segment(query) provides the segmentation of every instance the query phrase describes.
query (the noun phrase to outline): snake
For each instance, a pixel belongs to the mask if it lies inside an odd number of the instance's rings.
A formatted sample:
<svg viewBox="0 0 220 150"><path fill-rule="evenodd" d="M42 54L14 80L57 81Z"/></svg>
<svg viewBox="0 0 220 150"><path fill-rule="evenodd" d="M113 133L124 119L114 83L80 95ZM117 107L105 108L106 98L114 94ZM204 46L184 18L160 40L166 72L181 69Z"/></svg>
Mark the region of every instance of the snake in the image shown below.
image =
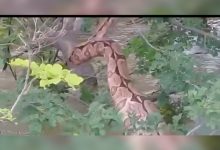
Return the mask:
<svg viewBox="0 0 220 150"><path fill-rule="evenodd" d="M158 111L157 107L155 103L149 100L139 92L134 86L131 81L132 81L129 75L129 73L126 58L119 43L109 38L105 37L105 34L110 25L112 24L113 18L110 17L105 19L98 27L94 35L93 35L85 42L81 43L77 45L71 50L71 54L69 57L69 62L75 65L79 65L95 57L104 57L107 63L107 77L110 94L112 98L112 102L114 106L122 117L122 120L124 124L125 128L129 128L131 126L131 122L129 118L130 115L133 114L140 120L146 119L149 114L153 113Z"/></svg>

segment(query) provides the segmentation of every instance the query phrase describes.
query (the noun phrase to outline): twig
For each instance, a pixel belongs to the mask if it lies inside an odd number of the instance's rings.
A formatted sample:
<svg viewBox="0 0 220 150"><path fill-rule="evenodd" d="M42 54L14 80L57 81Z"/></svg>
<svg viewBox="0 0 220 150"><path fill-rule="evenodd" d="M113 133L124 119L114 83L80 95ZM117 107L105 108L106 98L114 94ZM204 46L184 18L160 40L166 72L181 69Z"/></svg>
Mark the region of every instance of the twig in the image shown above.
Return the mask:
<svg viewBox="0 0 220 150"><path fill-rule="evenodd" d="M216 130L212 131L209 135L214 135L215 131L216 132L220 130Z"/></svg>
<svg viewBox="0 0 220 150"><path fill-rule="evenodd" d="M39 26L38 32L41 32L41 30L45 25L46 27L46 23L51 19L47 18L40 27ZM41 18L40 17L40 19L41 19Z"/></svg>
<svg viewBox="0 0 220 150"><path fill-rule="evenodd" d="M186 134L186 136L189 136L190 135L201 127L201 124L195 127Z"/></svg>
<svg viewBox="0 0 220 150"><path fill-rule="evenodd" d="M15 20L26 30L26 28L24 24L17 18L15 16Z"/></svg>
<svg viewBox="0 0 220 150"><path fill-rule="evenodd" d="M28 54L29 58L29 64L26 75L25 80L24 86L21 92L18 96L15 102L11 108L11 109L12 114L16 106L21 99L21 98L24 94L26 90L28 87L28 83L30 72L31 57L30 52L28 53L29 55Z"/></svg>
<svg viewBox="0 0 220 150"><path fill-rule="evenodd" d="M207 37L212 38L218 41L220 40L220 37L215 36L215 35L201 30L191 27L190 27L183 25L180 23L176 21L171 21L171 24L176 25L186 30L190 30L191 31L199 34Z"/></svg>
<svg viewBox="0 0 220 150"><path fill-rule="evenodd" d="M45 45L40 48L44 48L51 45L55 43L59 40L59 38L65 35L66 33L65 34L65 29L67 25L67 24L66 20L63 24L63 25L60 31L58 31L57 35L54 37L53 38L54 40L46 45ZM39 43L41 41L45 41L45 39L47 39L51 38L46 36L45 38L40 40Z"/></svg>
<svg viewBox="0 0 220 150"><path fill-rule="evenodd" d="M45 31L47 32L40 31L49 19L47 19L41 27L37 29L36 25L37 21L38 20L34 19L34 32L33 37L31 42L30 40L29 47L33 48L38 47L38 49L32 54L34 55L41 51L39 51L39 50L40 49L47 47L54 44L55 43L66 34L66 30L65 29L67 25L68 21L64 19L64 21L62 27L59 31L55 31L55 29L53 29L57 26L53 26L46 30ZM18 52L19 51L22 49L23 49L22 52L19 53L14 56L12 56L12 58L15 57L22 55L26 52L27 52L27 44L26 44L22 47L18 48ZM18 35L22 42L25 43L23 39L22 39L20 34ZM16 18L19 23L24 26L21 21ZM56 22L60 20L58 17L54 22ZM36 37L36 34L39 34L40 32L40 35Z"/></svg>
<svg viewBox="0 0 220 150"><path fill-rule="evenodd" d="M80 31L81 25L82 27L83 19L84 18L76 17L75 22L74 20L73 31Z"/></svg>
<svg viewBox="0 0 220 150"><path fill-rule="evenodd" d="M57 49L54 56L50 62L55 63L57 57L59 52L59 50Z"/></svg>
<svg viewBox="0 0 220 150"><path fill-rule="evenodd" d="M43 40L46 38L48 38L50 34L54 33L55 32L56 33L57 32L54 28L58 26L59 25L56 25L55 26L55 22L57 24L58 20L60 19L58 17L52 24L50 28L46 30L49 30L43 34L42 33L42 37L37 40L41 40L39 39L43 38Z"/></svg>
<svg viewBox="0 0 220 150"><path fill-rule="evenodd" d="M149 46L159 52L160 52L162 51L158 48L157 48L150 43L141 31L142 30L138 30L139 35L142 37ZM131 22L132 20L132 23L136 25L136 24L132 18Z"/></svg>
<svg viewBox="0 0 220 150"><path fill-rule="evenodd" d="M10 43L0 43L0 47L1 46L14 45L18 45L13 43L8 42Z"/></svg>
<svg viewBox="0 0 220 150"><path fill-rule="evenodd" d="M23 43L24 43L24 47L26 47L28 45L21 36L21 34L18 34L18 36Z"/></svg>
<svg viewBox="0 0 220 150"><path fill-rule="evenodd" d="M37 19L33 18L34 26L34 31L32 41L34 41L36 37L37 31L37 20L39 19L35 18Z"/></svg>
<svg viewBox="0 0 220 150"><path fill-rule="evenodd" d="M9 68L12 73L13 76L16 81L17 79L17 77L16 72L14 72L10 64L9 63Z"/></svg>
<svg viewBox="0 0 220 150"><path fill-rule="evenodd" d="M28 84L29 85L26 89L23 95L26 95L29 91L32 84L37 78L36 77L32 79Z"/></svg>
<svg viewBox="0 0 220 150"><path fill-rule="evenodd" d="M11 110L12 114L14 110L18 103L21 99L21 98L24 94L28 87L28 83L30 72L30 68L32 55L31 54L30 49L28 49L28 58L29 62L27 72L26 74L24 86L21 92L18 96L15 102L11 108ZM18 35L20 39L23 43L26 47L28 45L23 38L19 35Z"/></svg>

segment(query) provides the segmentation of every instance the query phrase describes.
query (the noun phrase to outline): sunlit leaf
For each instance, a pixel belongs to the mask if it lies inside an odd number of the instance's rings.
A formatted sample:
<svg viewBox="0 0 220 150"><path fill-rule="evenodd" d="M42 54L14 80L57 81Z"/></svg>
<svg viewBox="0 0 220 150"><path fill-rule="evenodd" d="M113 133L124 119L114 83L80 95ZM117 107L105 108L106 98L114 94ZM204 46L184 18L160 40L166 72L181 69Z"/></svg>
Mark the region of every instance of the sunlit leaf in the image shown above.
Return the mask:
<svg viewBox="0 0 220 150"><path fill-rule="evenodd" d="M75 74L69 74L65 77L65 81L68 83L69 86L73 87L80 84L83 80L83 78L78 76Z"/></svg>
<svg viewBox="0 0 220 150"><path fill-rule="evenodd" d="M48 80L42 80L44 79L40 80L40 87L46 88L46 84L47 86L49 82Z"/></svg>
<svg viewBox="0 0 220 150"><path fill-rule="evenodd" d="M13 121L15 118L14 118L10 109L2 108L4 109L0 108L0 121L3 120Z"/></svg>
<svg viewBox="0 0 220 150"><path fill-rule="evenodd" d="M29 63L29 61L28 60L24 60L19 58L16 59L11 61L10 64L13 66L19 66L24 67L28 67Z"/></svg>
<svg viewBox="0 0 220 150"><path fill-rule="evenodd" d="M47 81L51 84L57 84L62 80L59 78L54 78Z"/></svg>

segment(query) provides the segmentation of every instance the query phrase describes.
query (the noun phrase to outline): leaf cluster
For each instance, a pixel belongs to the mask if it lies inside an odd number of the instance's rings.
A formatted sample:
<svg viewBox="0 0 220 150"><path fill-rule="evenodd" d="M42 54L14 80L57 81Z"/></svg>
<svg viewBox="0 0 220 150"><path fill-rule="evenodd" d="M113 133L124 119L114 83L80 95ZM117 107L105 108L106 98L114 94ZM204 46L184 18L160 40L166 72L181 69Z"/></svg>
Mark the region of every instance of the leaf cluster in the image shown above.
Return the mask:
<svg viewBox="0 0 220 150"><path fill-rule="evenodd" d="M45 64L43 63L39 65L35 62L31 62L30 65L31 72L31 76L33 76L39 79L40 79L40 87L46 88L46 86L50 86L52 84L57 84L62 81L66 82L69 86L73 88L78 85L83 81L83 78L77 75L70 72L72 71L65 69L64 70L60 64L52 64L54 65L49 64ZM29 60L25 60L18 58L16 59L11 61L10 64L10 65L15 66L25 67L29 67Z"/></svg>
<svg viewBox="0 0 220 150"><path fill-rule="evenodd" d="M206 82L211 79L216 79L215 74L200 72L196 72L194 66L199 64L193 60L191 56L187 55L183 52L195 44L208 48L211 54L216 55L219 47L219 42L214 39L206 37L190 31L187 31L179 27L172 24L171 22L175 18L149 18L148 23L150 30L146 33L132 39L124 50L127 53L135 53L138 58L138 64L137 71L141 73L149 73L160 80L160 93L158 97L159 105L163 116L173 129L178 133L186 133L186 129L183 124L184 118L194 119L199 116L205 116L205 121L210 128L218 128L218 111L219 105L217 99L218 89L216 81L214 89ZM175 20L179 19L183 25L202 30L206 27L202 18L176 18ZM166 106L171 106L169 100L169 94L184 93L184 95L189 95L184 98L189 103L179 102L183 104L179 110ZM195 96L199 97L198 92L200 90L204 97L197 100L190 95L192 91ZM168 109L167 111L163 109Z"/></svg>
<svg viewBox="0 0 220 150"><path fill-rule="evenodd" d="M220 93L219 91L220 87L220 79L214 79L213 81L209 82L209 85L207 86L197 87L199 88L193 89L188 91L185 98L186 103L184 109L184 110L188 112L189 117L196 121L202 117L202 122L208 127L214 130L219 130L220 128L220 123L218 117L219 119L220 113L220 103L219 99Z"/></svg>

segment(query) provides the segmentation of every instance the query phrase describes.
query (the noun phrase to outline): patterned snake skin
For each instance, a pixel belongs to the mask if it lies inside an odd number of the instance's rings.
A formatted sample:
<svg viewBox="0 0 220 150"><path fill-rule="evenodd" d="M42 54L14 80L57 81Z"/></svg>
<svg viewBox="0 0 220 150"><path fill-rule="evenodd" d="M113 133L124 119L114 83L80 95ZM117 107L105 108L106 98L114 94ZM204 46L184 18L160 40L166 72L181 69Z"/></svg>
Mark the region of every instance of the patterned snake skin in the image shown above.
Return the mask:
<svg viewBox="0 0 220 150"><path fill-rule="evenodd" d="M128 128L130 124L129 118L129 114L131 113L135 114L138 118L143 119L147 117L149 113L158 111L154 103L148 100L137 91L133 86L130 79L127 66L126 59L121 50L120 45L116 42L112 40L104 38L103 37L112 21L112 19L108 18L103 22L97 30L96 34L91 37L88 41L77 46L73 49L70 58L69 56L69 61L75 65L78 65L89 60L90 59L95 57L100 56L105 58L107 62L107 75L108 83L113 102L114 105L122 116L123 121L126 128Z"/></svg>

